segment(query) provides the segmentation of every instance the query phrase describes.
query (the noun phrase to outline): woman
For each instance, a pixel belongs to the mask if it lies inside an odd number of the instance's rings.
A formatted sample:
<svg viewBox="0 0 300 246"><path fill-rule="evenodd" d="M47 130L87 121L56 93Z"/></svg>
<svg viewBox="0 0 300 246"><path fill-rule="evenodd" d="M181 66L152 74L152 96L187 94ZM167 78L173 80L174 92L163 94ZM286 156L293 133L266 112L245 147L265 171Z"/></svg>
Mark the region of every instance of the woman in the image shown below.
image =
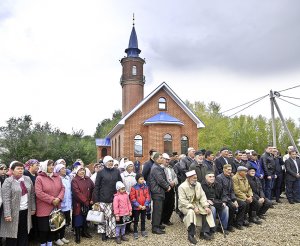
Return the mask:
<svg viewBox="0 0 300 246"><path fill-rule="evenodd" d="M64 197L65 188L59 175L53 172L54 170L54 160L47 160L40 163L40 172L36 180L35 186L36 198L36 204L37 208L36 212L37 220L37 224L39 229L40 239L41 246L52 246L52 242L54 238L54 233L51 232L49 224L49 217L54 208L60 208L60 204Z"/></svg>
<svg viewBox="0 0 300 246"><path fill-rule="evenodd" d="M7 168L5 164L0 164L0 179L1 185L3 184L5 180L8 176L7 175Z"/></svg>
<svg viewBox="0 0 300 246"><path fill-rule="evenodd" d="M127 194L129 195L130 193L131 187L137 183L135 177L136 177L136 173L134 173L134 165L132 161L127 161L125 164L125 171L122 173L121 174L122 181L125 186Z"/></svg>
<svg viewBox="0 0 300 246"><path fill-rule="evenodd" d="M94 172L91 177L90 177L94 184L95 184L97 173L103 169L103 163L102 165L99 163L95 163L94 166Z"/></svg>
<svg viewBox="0 0 300 246"><path fill-rule="evenodd" d="M116 221L113 212L113 208L112 206L114 195L116 192L116 181L122 181L119 170L113 168L114 161L111 156L105 156L103 160L104 165L104 169L100 172L99 171L96 178L95 189L95 196L96 202L99 202L101 208L104 213L104 217L106 221L105 225L98 225L98 232L102 234L102 239L103 241L107 240L107 237L112 238L116 236Z"/></svg>
<svg viewBox="0 0 300 246"><path fill-rule="evenodd" d="M72 203L71 182L71 178L67 175L66 174L67 170L66 169L65 164L61 163L62 164L57 164L54 169L54 172L58 174L61 178L63 185L65 189L64 198L61 203L61 210L64 214L65 215L66 223L60 230L56 231L55 236L55 241L56 245L61 245L69 243L69 242L70 241L65 238L65 227L70 225L71 221L71 215Z"/></svg>
<svg viewBox="0 0 300 246"><path fill-rule="evenodd" d="M94 189L94 184L90 178L85 175L85 168L81 166L77 166L74 171L76 175L72 180L71 184L73 197L72 201L73 205L73 210L75 233L75 241L78 245L80 242L80 233L84 237L91 238L92 236L88 233L87 228L86 214L83 208L86 208L86 211L88 211L91 204L93 204L92 198L92 194ZM81 231L82 228L82 233Z"/></svg>
<svg viewBox="0 0 300 246"><path fill-rule="evenodd" d="M15 160L10 167L12 175L4 181L1 191L2 192L3 206L3 212L1 218L0 237L6 237L6 246L28 246L28 235L30 231L31 227L31 215L35 214L36 209L35 204L34 188L32 182L29 177L23 175L24 169L24 164Z"/></svg>

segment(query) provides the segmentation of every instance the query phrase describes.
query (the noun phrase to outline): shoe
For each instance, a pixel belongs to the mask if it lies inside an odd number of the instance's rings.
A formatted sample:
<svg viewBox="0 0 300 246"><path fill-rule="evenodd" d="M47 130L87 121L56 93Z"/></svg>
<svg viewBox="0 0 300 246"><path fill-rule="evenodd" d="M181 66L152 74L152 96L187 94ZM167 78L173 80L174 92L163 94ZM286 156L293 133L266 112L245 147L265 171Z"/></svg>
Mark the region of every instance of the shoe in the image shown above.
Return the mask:
<svg viewBox="0 0 300 246"><path fill-rule="evenodd" d="M191 235L188 235L188 241L193 244L197 244L197 241L195 237Z"/></svg>
<svg viewBox="0 0 300 246"><path fill-rule="evenodd" d="M282 201L278 199L275 201L278 203L282 203Z"/></svg>
<svg viewBox="0 0 300 246"><path fill-rule="evenodd" d="M118 238L117 236L115 240L117 244L121 244L121 240L120 236Z"/></svg>
<svg viewBox="0 0 300 246"><path fill-rule="evenodd" d="M107 238L106 233L102 233L101 236L102 234L102 241L107 241Z"/></svg>
<svg viewBox="0 0 300 246"><path fill-rule="evenodd" d="M273 204L271 204L270 208L273 208L271 209L275 208Z"/></svg>
<svg viewBox="0 0 300 246"><path fill-rule="evenodd" d="M169 221L165 223L162 223L166 225L169 226L175 225L171 222Z"/></svg>
<svg viewBox="0 0 300 246"><path fill-rule="evenodd" d="M235 230L233 226L228 226L227 230L230 232L234 232Z"/></svg>
<svg viewBox="0 0 300 246"><path fill-rule="evenodd" d="M141 234L143 237L148 237L148 235L147 231L142 231Z"/></svg>
<svg viewBox="0 0 300 246"><path fill-rule="evenodd" d="M295 202L291 200L287 201L291 204L295 204Z"/></svg>
<svg viewBox="0 0 300 246"><path fill-rule="evenodd" d="M294 203L300 203L300 200L294 200Z"/></svg>
<svg viewBox="0 0 300 246"><path fill-rule="evenodd" d="M55 244L59 246L65 245L63 244L65 243L61 240L59 238L56 242L55 240Z"/></svg>
<svg viewBox="0 0 300 246"><path fill-rule="evenodd" d="M70 241L65 238L62 238L61 240L64 244L68 244Z"/></svg>
<svg viewBox="0 0 300 246"><path fill-rule="evenodd" d="M279 204L275 201L271 201L272 203L272 205L277 205Z"/></svg>
<svg viewBox="0 0 300 246"><path fill-rule="evenodd" d="M217 231L223 234L223 231L221 227L217 227ZM224 230L225 235L228 235L229 233L229 231L228 230Z"/></svg>
<svg viewBox="0 0 300 246"><path fill-rule="evenodd" d="M138 239L138 233L136 231L134 234L134 239Z"/></svg>
<svg viewBox="0 0 300 246"><path fill-rule="evenodd" d="M75 240L76 244L80 244L81 240L81 238L80 227L75 227L74 231L75 233Z"/></svg>
<svg viewBox="0 0 300 246"><path fill-rule="evenodd" d="M146 216L147 220L151 220L151 214L146 214Z"/></svg>
<svg viewBox="0 0 300 246"><path fill-rule="evenodd" d="M200 239L208 240L212 240L212 236L205 232L203 233L202 231L200 234Z"/></svg>
<svg viewBox="0 0 300 246"><path fill-rule="evenodd" d="M259 218L263 220L266 220L266 215L264 214L260 214L262 215L258 215Z"/></svg>
<svg viewBox="0 0 300 246"><path fill-rule="evenodd" d="M250 224L248 220L244 220L243 225L247 227L249 227Z"/></svg>
<svg viewBox="0 0 300 246"><path fill-rule="evenodd" d="M88 232L85 227L84 229L83 227L82 231L81 236L87 238L92 238L92 235L88 233Z"/></svg>
<svg viewBox="0 0 300 246"><path fill-rule="evenodd" d="M159 225L159 227L162 231L163 230L167 227L163 225Z"/></svg>
<svg viewBox="0 0 300 246"><path fill-rule="evenodd" d="M244 230L244 227L242 225L238 225L235 227L239 230Z"/></svg>
<svg viewBox="0 0 300 246"><path fill-rule="evenodd" d="M155 234L165 234L165 231L164 231L159 228L155 228L157 229L152 229L152 233Z"/></svg>
<svg viewBox="0 0 300 246"><path fill-rule="evenodd" d="M122 241L129 241L129 239L124 236L126 235L122 235L121 238Z"/></svg>

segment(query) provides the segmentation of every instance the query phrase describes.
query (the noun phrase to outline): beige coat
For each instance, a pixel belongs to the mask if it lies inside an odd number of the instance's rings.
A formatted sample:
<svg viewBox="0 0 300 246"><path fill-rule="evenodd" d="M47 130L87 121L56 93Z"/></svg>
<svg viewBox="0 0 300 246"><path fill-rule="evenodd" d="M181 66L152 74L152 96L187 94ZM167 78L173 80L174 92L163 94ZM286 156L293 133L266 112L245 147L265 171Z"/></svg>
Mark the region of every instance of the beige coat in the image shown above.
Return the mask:
<svg viewBox="0 0 300 246"><path fill-rule="evenodd" d="M184 214L184 222L187 228L189 227L191 223L193 223L198 226L202 226L202 216L200 215L207 215L206 219L210 227L214 227L215 223L213 218L212 213L208 215L205 209L206 207L210 207L206 197L205 193L202 188L200 183L198 182L197 182L195 187L191 186L188 181L187 179L186 181L181 184L178 189L179 199L178 201L179 203L178 209ZM200 214L195 214L194 209L198 208L200 212Z"/></svg>
<svg viewBox="0 0 300 246"><path fill-rule="evenodd" d="M245 201L247 197L252 197L253 195L252 189L251 188L246 177L245 178L241 177L237 172L232 178L234 187L234 191L236 195L237 198L243 201Z"/></svg>

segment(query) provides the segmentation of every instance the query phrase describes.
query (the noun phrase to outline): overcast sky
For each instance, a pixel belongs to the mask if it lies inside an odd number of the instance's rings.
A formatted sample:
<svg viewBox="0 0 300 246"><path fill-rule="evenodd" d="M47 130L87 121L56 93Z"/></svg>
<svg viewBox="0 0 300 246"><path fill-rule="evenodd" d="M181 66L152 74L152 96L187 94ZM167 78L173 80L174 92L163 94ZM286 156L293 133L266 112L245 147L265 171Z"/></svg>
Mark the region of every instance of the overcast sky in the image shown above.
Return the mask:
<svg viewBox="0 0 300 246"><path fill-rule="evenodd" d="M86 0L82 1L72 0L0 0L0 79L1 91L0 125L13 116L31 115L34 122L48 122L66 132L70 133L74 130L84 129L85 134L93 134L98 123L105 118L110 118L115 109L121 109L121 88L120 84L121 68L119 61L125 54L132 26L132 12L136 18L135 25L142 58L146 58L145 71L146 80L145 89L145 96L164 81L175 91L182 100L211 102L215 101L221 104L222 111L267 94L272 89L276 91L300 85L300 1L296 0L209 1L191 0L166 0L162 1ZM270 117L270 100L266 98L242 113ZM300 108L278 100L284 116L296 119L300 118ZM300 87L281 93L287 96L300 97ZM296 104L300 105L300 100L284 98ZM233 109L228 115L237 112Z"/></svg>

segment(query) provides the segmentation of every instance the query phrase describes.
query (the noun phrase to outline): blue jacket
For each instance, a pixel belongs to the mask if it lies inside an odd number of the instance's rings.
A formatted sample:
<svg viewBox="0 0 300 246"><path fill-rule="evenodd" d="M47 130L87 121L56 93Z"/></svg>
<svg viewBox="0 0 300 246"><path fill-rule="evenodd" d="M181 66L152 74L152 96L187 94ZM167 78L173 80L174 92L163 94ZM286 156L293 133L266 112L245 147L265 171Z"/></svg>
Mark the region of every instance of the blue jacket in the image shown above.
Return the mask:
<svg viewBox="0 0 300 246"><path fill-rule="evenodd" d="M255 161L249 160L248 163L249 164L253 167L257 169L256 170L255 176L259 178L260 178L262 174L264 177L264 173L261 162L257 160L258 161Z"/></svg>
<svg viewBox="0 0 300 246"><path fill-rule="evenodd" d="M61 176L62 182L65 188L64 198L61 204L61 209L63 212L68 211L70 211L72 208L72 200L71 183L71 178L67 175L64 177Z"/></svg>

